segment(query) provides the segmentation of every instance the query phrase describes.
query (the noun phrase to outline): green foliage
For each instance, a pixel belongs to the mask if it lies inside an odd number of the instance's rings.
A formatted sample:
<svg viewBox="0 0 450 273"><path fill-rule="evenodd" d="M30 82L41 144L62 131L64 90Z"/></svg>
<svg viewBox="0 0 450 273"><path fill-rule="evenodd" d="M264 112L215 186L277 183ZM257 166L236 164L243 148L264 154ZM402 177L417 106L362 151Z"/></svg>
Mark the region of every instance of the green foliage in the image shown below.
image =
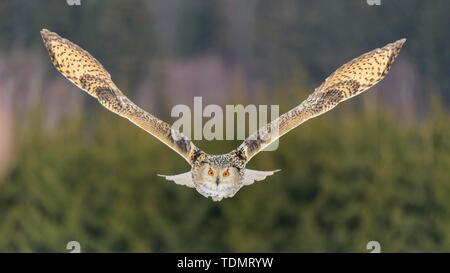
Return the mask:
<svg viewBox="0 0 450 273"><path fill-rule="evenodd" d="M388 114L376 111L354 112L347 104L335 113L317 118L282 138L278 151L263 153L254 158L249 167L263 170L281 168L281 172L264 181L243 189L232 199L216 203L203 197L191 189L175 185L156 176L156 174L175 174L188 170L188 165L173 152L138 128L104 110L93 113L97 122L94 126L83 123L84 117L73 117L55 132L41 130L39 118L32 123L32 128L18 130L17 156L10 172L0 183L0 251L48 251L65 252L65 244L71 240L80 241L83 251L99 252L112 251L130 252L183 251L347 251L365 252L366 242L373 240L381 241L382 251L448 251L450 247L450 174L450 133L449 118L437 105L433 105L434 112L416 124L402 125ZM206 146L224 146L233 149L233 143L217 141Z"/></svg>
<svg viewBox="0 0 450 273"><path fill-rule="evenodd" d="M353 111L349 104L306 124L283 137L278 151L260 154L250 162L249 168L265 170L282 168L282 172L239 192L233 199L215 203L190 189L175 185L156 175L188 172L189 166L172 151L138 128L104 110L88 110L86 116L73 116L55 131L46 130L40 114L34 112L28 126L17 127L16 156L8 174L0 179L0 251L45 251L66 252L66 242L73 240L80 241L83 251L101 252L110 251L138 252L175 251L345 251L366 252L367 241L379 240L383 251L450 251L450 117L442 110L438 99L433 97L429 114L410 124L376 109ZM40 28L48 28L81 44L102 62L123 90L132 92L145 80L155 81L154 100L160 102L166 88L158 85L165 71L158 62L173 61L211 53L222 56L229 64L243 62L243 73L252 76L251 80L264 80L271 92L250 99L247 92L230 92L236 103L259 102L294 106L299 96L294 84L320 81L336 67L361 52L401 37L409 38L403 55L417 70L417 81L425 99L430 90L440 90L444 103L448 105L450 81L446 74L449 66L448 1L437 0L432 3L416 0L383 1L382 7L369 7L363 0L343 1L206 1L155 1L133 0L131 5L121 0L83 0L80 7L69 7L65 1L55 0L43 1L9 0L0 2L0 48L5 56L17 48L34 46L48 63L39 33ZM206 151L225 152L234 148L237 142L199 142ZM152 62L161 74L149 73Z"/></svg>

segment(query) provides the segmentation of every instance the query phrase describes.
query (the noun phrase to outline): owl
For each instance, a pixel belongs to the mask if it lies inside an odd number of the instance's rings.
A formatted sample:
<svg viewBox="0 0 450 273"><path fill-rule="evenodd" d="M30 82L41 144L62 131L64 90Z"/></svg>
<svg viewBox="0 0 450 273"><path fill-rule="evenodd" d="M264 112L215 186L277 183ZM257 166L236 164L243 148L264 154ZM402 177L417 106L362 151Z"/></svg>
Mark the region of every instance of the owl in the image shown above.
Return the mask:
<svg viewBox="0 0 450 273"><path fill-rule="evenodd" d="M159 119L142 109L125 96L113 82L110 75L100 63L86 51L77 45L53 32L43 29L41 35L45 46L56 69L71 82L98 100L100 104L109 110L128 120L149 133L175 151L191 165L191 171L176 175L163 175L163 177L178 184L196 189L200 194L215 201L233 197L242 187L250 185L257 181L262 181L279 170L259 171L246 168L246 164L263 149L291 130L310 119L316 117L329 111L342 102L362 93L380 81L386 76L399 53L406 39L401 39L366 53L350 61L339 68L333 73L300 104L271 122L263 126L244 140L242 144L232 151L226 154L216 155L208 154L196 147L185 135L174 129L167 123Z"/></svg>

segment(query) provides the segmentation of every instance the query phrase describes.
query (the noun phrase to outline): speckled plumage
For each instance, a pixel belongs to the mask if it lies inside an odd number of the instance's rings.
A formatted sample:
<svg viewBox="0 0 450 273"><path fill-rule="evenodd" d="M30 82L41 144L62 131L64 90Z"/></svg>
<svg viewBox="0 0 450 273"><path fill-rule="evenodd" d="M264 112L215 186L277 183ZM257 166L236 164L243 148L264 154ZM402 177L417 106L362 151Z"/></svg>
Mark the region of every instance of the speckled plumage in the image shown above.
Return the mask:
<svg viewBox="0 0 450 273"><path fill-rule="evenodd" d="M332 109L340 103L365 91L383 79L389 71L395 59L398 55L406 39L400 39L381 48L376 49L364 54L359 57L354 59L340 67L332 74L304 101L301 104L282 115L277 119L261 128L246 139L236 150L238 152L244 155L247 161L249 160L260 151L289 131L306 121L312 118L320 115Z"/></svg>
<svg viewBox="0 0 450 273"><path fill-rule="evenodd" d="M95 98L107 109L127 119L148 132L160 140L178 153L191 164L191 154L196 148L194 144L185 136L178 131L172 129L170 125L162 121L141 109L126 97L113 82L110 75L99 62L86 51L75 44L53 32L43 29L41 33L45 46L56 69L74 84Z"/></svg>
<svg viewBox="0 0 450 273"><path fill-rule="evenodd" d="M99 62L86 51L55 33L43 29L41 33L45 46L56 69L78 87L97 99L105 108L129 120L161 141L178 153L192 166L191 171L182 174L164 177L178 184L194 188L205 197L210 197L215 201L219 201L225 198L233 197L242 187L264 179L277 171L257 171L244 168L247 162L261 150L286 133L309 119L322 114L334 108L337 104L361 93L377 83L385 77L405 41L402 39L362 55L339 68L330 76L304 101L299 105L272 122L264 126L251 135L236 149L227 154L219 155L209 155L199 149L185 136L164 122L143 110L126 97L113 82L110 75Z"/></svg>

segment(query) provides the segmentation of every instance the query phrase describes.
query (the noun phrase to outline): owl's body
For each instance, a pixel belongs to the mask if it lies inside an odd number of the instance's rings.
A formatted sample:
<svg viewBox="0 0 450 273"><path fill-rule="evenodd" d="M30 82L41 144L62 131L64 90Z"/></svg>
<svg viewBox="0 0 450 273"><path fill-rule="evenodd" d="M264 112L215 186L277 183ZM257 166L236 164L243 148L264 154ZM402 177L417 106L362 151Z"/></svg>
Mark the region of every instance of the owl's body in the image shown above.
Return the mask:
<svg viewBox="0 0 450 273"><path fill-rule="evenodd" d="M244 168L248 161L259 152L286 133L308 120L330 110L340 103L363 92L383 79L387 74L404 43L405 38L369 52L358 57L339 68L330 76L304 101L299 105L270 123L262 127L250 136L237 148L229 153L221 155L210 155L200 150L185 136L166 123L143 110L126 97L113 82L110 75L96 59L80 47L54 33L44 29L41 34L54 66L68 79L77 86L98 100L107 109L129 120L161 141L182 156L191 166L191 171L182 174L163 177L178 184L194 188L205 197L210 197L215 201L232 197L243 187L265 179L277 171L257 171Z"/></svg>
<svg viewBox="0 0 450 273"><path fill-rule="evenodd" d="M198 149L192 158L191 171L177 175L169 176L159 175L180 185L187 186L195 189L202 195L206 197L210 197L215 201L220 201L224 198L228 198L232 197L244 186L250 185L257 181L263 180L268 176L278 171L258 171L245 168L246 160L233 151L227 154L217 155L210 155L203 152Z"/></svg>

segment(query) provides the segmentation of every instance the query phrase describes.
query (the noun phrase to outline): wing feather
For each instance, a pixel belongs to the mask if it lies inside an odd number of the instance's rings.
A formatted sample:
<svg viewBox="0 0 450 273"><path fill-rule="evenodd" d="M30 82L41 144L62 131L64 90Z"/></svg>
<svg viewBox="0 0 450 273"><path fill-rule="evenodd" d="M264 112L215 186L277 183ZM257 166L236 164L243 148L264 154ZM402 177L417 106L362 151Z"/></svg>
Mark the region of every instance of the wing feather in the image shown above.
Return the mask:
<svg viewBox="0 0 450 273"><path fill-rule="evenodd" d="M198 149L189 139L177 130L172 129L170 125L143 110L126 97L113 82L110 75L100 63L86 51L77 45L53 32L43 29L41 32L44 44L48 51L52 62L58 71L66 77L70 81L93 97L97 98L100 103L109 110L129 120L161 141L174 150L190 163L192 163L192 156Z"/></svg>
<svg viewBox="0 0 450 273"><path fill-rule="evenodd" d="M234 152L244 159L248 162L253 156L289 131L310 119L325 113L333 108L338 104L359 94L365 91L383 79L389 71L395 59L398 55L406 39L402 39L385 46L371 51L360 56L343 65L333 73L305 100L299 105L270 123L262 127L246 139Z"/></svg>
<svg viewBox="0 0 450 273"><path fill-rule="evenodd" d="M167 180L172 181L177 184L193 188L195 188L195 184L194 184L192 175L191 171L188 172L176 175L159 175L157 176L163 177Z"/></svg>
<svg viewBox="0 0 450 273"><path fill-rule="evenodd" d="M246 186L253 184L256 181L261 181L265 179L266 179L267 176L270 176L279 171L281 170L277 169L279 170L267 171L258 171L250 169L245 169L243 180L243 184Z"/></svg>

